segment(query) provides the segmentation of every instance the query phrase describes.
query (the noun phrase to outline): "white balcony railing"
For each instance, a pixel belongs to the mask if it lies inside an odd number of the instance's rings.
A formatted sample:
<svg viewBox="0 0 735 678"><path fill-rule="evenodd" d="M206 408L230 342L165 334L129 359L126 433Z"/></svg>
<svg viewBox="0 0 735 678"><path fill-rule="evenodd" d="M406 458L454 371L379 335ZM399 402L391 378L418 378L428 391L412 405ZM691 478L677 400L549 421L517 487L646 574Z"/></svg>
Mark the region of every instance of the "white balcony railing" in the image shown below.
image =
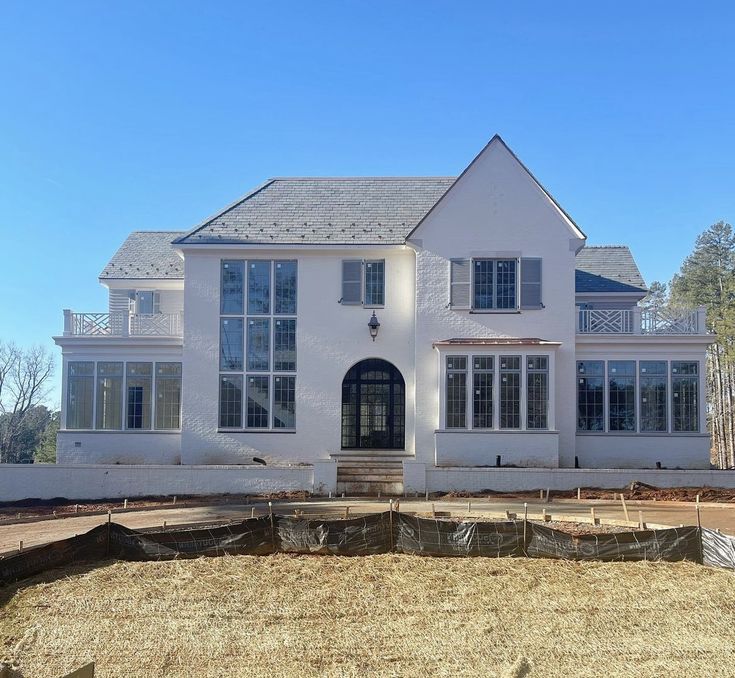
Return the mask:
<svg viewBox="0 0 735 678"><path fill-rule="evenodd" d="M669 309L644 309L636 306L632 309L578 309L577 334L622 334L645 335L691 335L706 334L706 314L703 307L693 310Z"/></svg>
<svg viewBox="0 0 735 678"><path fill-rule="evenodd" d="M181 313L135 314L123 312L105 313L79 313L64 309L64 336L109 336L114 337L137 336L160 336L179 337L183 335L183 319Z"/></svg>

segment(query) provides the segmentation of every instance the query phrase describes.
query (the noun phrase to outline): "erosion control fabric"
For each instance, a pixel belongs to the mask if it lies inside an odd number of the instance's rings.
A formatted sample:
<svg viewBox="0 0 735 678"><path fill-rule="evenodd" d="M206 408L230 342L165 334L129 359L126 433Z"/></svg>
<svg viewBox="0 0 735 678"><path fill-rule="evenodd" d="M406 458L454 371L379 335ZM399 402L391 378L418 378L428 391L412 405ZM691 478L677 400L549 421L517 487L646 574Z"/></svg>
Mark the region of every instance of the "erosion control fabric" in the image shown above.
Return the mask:
<svg viewBox="0 0 735 678"><path fill-rule="evenodd" d="M48 569L110 558L125 560L158 560L231 554L262 555L277 552L360 556L392 552L432 556L467 556L552 558L569 560L624 561L649 560L676 561L684 560L735 569L735 540L711 530L689 527L616 533L575 535L523 520L496 522L458 521L423 518L391 511L343 520L317 520L271 515L214 527L157 531L137 531L114 523L98 526L84 534L0 558L0 586L38 574Z"/></svg>

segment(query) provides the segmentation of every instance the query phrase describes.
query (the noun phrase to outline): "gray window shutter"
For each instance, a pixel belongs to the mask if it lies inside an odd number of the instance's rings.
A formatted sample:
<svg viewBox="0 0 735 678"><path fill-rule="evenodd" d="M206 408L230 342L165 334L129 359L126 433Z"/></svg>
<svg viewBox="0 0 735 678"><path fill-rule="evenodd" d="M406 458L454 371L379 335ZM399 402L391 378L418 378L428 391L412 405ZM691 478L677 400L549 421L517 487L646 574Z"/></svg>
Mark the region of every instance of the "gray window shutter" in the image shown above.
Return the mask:
<svg viewBox="0 0 735 678"><path fill-rule="evenodd" d="M342 260L342 294L341 303L356 305L362 303L362 260Z"/></svg>
<svg viewBox="0 0 735 678"><path fill-rule="evenodd" d="M450 307L457 309L466 309L470 308L470 286L471 264L470 260L466 259L452 259L450 262Z"/></svg>
<svg viewBox="0 0 735 678"><path fill-rule="evenodd" d="M521 309L538 309L543 307L542 298L542 262L541 258L521 258Z"/></svg>

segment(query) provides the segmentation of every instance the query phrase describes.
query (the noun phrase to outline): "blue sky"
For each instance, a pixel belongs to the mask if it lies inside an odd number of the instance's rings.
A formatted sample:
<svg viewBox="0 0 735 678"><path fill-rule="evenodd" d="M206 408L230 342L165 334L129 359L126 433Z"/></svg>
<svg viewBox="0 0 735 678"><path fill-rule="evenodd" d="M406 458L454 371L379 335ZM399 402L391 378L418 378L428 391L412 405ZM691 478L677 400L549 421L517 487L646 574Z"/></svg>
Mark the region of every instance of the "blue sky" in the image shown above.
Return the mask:
<svg viewBox="0 0 735 678"><path fill-rule="evenodd" d="M4 0L0 12L0 338L52 346L50 336L62 330L62 308L105 310L105 294L96 277L129 231L137 229L187 229L271 175L417 175L458 173L497 131L588 234L590 243L629 243L647 281L671 278L699 232L715 221L735 219L735 51L732 46L734 3L618 2L377 2L37 2Z"/></svg>

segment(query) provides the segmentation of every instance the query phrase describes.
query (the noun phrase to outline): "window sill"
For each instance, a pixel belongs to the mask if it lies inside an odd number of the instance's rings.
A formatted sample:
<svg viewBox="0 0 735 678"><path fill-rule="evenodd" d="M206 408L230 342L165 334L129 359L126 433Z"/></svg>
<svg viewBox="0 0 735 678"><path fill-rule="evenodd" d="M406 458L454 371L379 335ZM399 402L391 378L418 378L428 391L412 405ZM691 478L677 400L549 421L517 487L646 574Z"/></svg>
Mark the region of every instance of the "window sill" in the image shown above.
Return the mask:
<svg viewBox="0 0 735 678"><path fill-rule="evenodd" d="M469 309L469 314L486 315L516 315L521 314L521 310L519 309Z"/></svg>
<svg viewBox="0 0 735 678"><path fill-rule="evenodd" d="M71 434L150 434L174 434L178 435L181 434L181 429L60 429L58 433Z"/></svg>
<svg viewBox="0 0 735 678"><path fill-rule="evenodd" d="M472 434L551 434L558 435L559 431L552 429L478 429L456 428L447 428L443 429L434 429L435 434L453 433Z"/></svg>
<svg viewBox="0 0 735 678"><path fill-rule="evenodd" d="M297 429L269 429L247 428L217 428L217 433L256 434L295 434Z"/></svg>
<svg viewBox="0 0 735 678"><path fill-rule="evenodd" d="M576 435L579 436L628 437L709 437L710 433L676 431L672 432L663 431L657 432L636 432L614 431L576 431Z"/></svg>

